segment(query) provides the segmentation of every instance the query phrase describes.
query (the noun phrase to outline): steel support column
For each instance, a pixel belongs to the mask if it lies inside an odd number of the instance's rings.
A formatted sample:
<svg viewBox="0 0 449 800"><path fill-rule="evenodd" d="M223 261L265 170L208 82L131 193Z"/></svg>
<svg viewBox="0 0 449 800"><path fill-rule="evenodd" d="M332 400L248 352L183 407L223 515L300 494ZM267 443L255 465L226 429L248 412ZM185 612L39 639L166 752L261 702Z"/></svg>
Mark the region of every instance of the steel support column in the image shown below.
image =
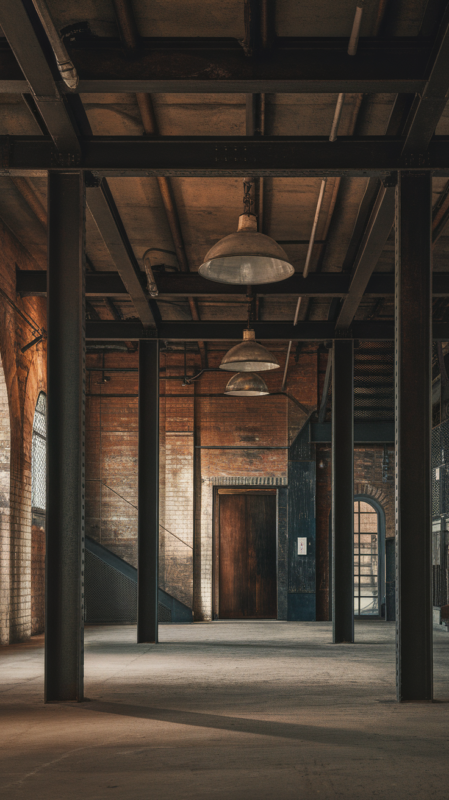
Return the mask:
<svg viewBox="0 0 449 800"><path fill-rule="evenodd" d="M139 340L139 439L138 462L138 612L137 639L138 643L158 643L158 621L157 617L158 603L158 553L159 531L159 348L157 340Z"/></svg>
<svg viewBox="0 0 449 800"><path fill-rule="evenodd" d="M84 383L85 375L84 316L84 256L85 196L82 172L50 173L48 180L48 387L46 573L45 701L81 701L83 697L83 578L85 477L84 472Z"/></svg>
<svg viewBox="0 0 449 800"><path fill-rule="evenodd" d="M332 368L332 601L333 643L354 642L354 537L353 533L354 501L353 461L354 457L354 408L353 369L354 353L352 340L335 340L333 345Z"/></svg>
<svg viewBox="0 0 449 800"><path fill-rule="evenodd" d="M399 701L431 701L432 695L431 491L430 437L431 431L431 219L431 172L400 174L396 197L396 292L395 296L396 432L396 512L397 696Z"/></svg>

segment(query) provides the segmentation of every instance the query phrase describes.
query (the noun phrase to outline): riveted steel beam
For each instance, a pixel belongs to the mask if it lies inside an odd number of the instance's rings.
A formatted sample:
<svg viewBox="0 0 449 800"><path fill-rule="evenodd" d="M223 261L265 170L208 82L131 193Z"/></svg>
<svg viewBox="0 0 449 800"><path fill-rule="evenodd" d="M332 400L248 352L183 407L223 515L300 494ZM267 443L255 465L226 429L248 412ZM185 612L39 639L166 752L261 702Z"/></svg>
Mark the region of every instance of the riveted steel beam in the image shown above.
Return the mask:
<svg viewBox="0 0 449 800"><path fill-rule="evenodd" d="M391 181L398 170L406 169L412 171L428 168L436 175L449 175L449 137L437 136L422 150L409 154L402 154L403 139L391 137L340 137L334 143L323 137L160 137L151 139L142 137L85 136L80 139L82 153L80 167L91 171L97 176L204 176L274 176L298 177L305 176L375 176ZM38 175L50 169L63 169L50 136L0 136L0 175Z"/></svg>

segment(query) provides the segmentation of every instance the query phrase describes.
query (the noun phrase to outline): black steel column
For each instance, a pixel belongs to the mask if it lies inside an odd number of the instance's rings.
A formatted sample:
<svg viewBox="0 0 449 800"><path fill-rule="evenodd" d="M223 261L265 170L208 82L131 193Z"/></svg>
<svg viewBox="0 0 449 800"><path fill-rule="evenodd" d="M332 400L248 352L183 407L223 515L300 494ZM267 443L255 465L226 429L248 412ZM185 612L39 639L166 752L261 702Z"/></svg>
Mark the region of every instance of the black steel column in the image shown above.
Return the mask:
<svg viewBox="0 0 449 800"><path fill-rule="evenodd" d="M138 465L138 610L137 643L158 642L158 622L157 618L158 600L158 553L159 531L159 349L157 340L139 340L139 442Z"/></svg>
<svg viewBox="0 0 449 800"><path fill-rule="evenodd" d="M353 364L354 352L352 340L335 340L333 348L332 373L332 601L333 643L354 642L354 639L354 494L353 468L354 450L354 405Z"/></svg>
<svg viewBox="0 0 449 800"><path fill-rule="evenodd" d="M396 438L396 536L397 670L397 696L400 701L430 701L432 697L431 491L430 439L431 429L431 178L430 172L400 174L396 197L396 285L395 290Z"/></svg>
<svg viewBox="0 0 449 800"><path fill-rule="evenodd" d="M50 173L48 180L48 377L46 571L45 701L79 701L83 699L83 566L84 544L84 390L85 368L84 323L84 251L85 201L83 173Z"/></svg>

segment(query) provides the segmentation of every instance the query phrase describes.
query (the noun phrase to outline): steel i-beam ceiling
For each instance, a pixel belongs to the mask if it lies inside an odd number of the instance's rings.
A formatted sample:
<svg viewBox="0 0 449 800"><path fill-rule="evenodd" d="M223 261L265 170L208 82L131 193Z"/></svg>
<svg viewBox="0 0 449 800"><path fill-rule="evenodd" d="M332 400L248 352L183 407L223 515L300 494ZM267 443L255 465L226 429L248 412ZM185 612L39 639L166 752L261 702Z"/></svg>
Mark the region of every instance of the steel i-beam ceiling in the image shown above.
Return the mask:
<svg viewBox="0 0 449 800"><path fill-rule="evenodd" d="M149 337L163 340L185 342L202 340L222 342L238 341L242 339L243 322L174 322L164 321L159 323L156 329L144 329L139 321L127 320L122 322L90 321L86 322L86 338L95 341L119 340L130 341ZM255 329L256 339L262 341L329 341L340 337L334 323L330 322L298 322L296 326L287 322L255 322L251 325ZM347 333L345 338L370 341L383 340L393 341L394 337L394 321L355 321ZM433 326L433 339L441 341L449 341L449 323L435 322Z"/></svg>
<svg viewBox="0 0 449 800"><path fill-rule="evenodd" d="M424 91L427 79L426 66L432 49L427 38L360 39L356 56L347 56L347 38L310 39L277 37L275 46L261 58L247 58L241 45L233 39L180 39L160 38L140 39L138 52L133 59L126 58L120 40L98 37L88 40L66 43L80 78L78 93L245 93L416 93ZM0 93L17 93L28 91L24 74L28 77L23 60L14 58L15 43L11 38L9 47L0 47ZM61 93L69 91L61 80L57 86Z"/></svg>
<svg viewBox="0 0 449 800"><path fill-rule="evenodd" d="M79 168L92 171L96 176L155 176L162 175L192 177L207 176L272 176L298 177L307 176L337 176L360 177L375 176L389 180L399 170L414 171L428 168L437 176L449 176L449 136L436 136L417 153L409 154L403 152L404 139L397 137L341 137L335 142L330 142L327 137L161 137L153 139L130 136L86 136L80 138L81 156ZM48 170L65 169L72 164L72 155L67 153L64 160L57 152L50 137L38 136L0 136L0 175L40 175Z"/></svg>
<svg viewBox="0 0 449 800"><path fill-rule="evenodd" d="M351 278L348 274L336 273L311 273L305 278L298 272L290 278L279 283L254 286L254 295L262 296L290 297L297 294L306 297L344 297L350 292ZM184 274L156 274L158 296L180 298L191 296L200 297L227 296L246 297L246 286L214 283L203 278L196 273ZM118 272L98 272L86 274L86 297L128 297L129 293L122 278ZM47 273L43 270L16 270L16 292L22 296L45 296L47 288ZM364 294L370 298L383 297L392 297L394 293L394 274L374 273L368 281ZM449 273L433 273L433 297L449 297ZM145 273L141 272L136 276L143 291L146 283Z"/></svg>

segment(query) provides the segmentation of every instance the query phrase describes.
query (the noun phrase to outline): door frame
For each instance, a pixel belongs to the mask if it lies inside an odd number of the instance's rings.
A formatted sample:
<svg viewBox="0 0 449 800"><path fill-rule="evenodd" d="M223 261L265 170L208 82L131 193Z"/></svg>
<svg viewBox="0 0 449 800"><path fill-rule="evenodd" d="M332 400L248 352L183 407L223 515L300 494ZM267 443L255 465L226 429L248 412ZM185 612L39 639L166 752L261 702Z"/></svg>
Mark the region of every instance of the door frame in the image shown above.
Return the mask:
<svg viewBox="0 0 449 800"><path fill-rule="evenodd" d="M212 621L219 620L219 570L220 538L220 495L275 495L276 499L276 612L276 619L278 616L278 499L278 489L275 487L264 486L260 487L254 486L241 486L237 485L232 487L213 486L213 502L212 551Z"/></svg>

